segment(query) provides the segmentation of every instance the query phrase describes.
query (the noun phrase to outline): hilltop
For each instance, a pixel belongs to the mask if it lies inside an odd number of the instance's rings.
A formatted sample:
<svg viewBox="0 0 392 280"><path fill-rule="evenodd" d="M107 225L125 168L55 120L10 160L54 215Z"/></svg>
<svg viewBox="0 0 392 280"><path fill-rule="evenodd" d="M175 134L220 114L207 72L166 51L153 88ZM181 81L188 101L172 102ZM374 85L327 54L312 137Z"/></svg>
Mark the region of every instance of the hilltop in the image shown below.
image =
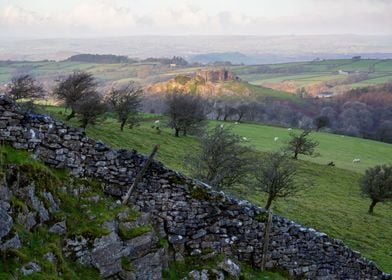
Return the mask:
<svg viewBox="0 0 392 280"><path fill-rule="evenodd" d="M151 94L160 94L169 92L174 90L186 93L199 94L208 98L212 98L221 97L229 99L243 99L249 101L267 97L274 98L278 100L289 100L300 101L297 97L288 93L277 90L270 89L260 86L254 85L242 80L233 73L224 69L218 69L216 70L207 68L205 69L200 69L192 75L186 75L180 74L169 80L164 82L157 83L147 87L146 91Z"/></svg>

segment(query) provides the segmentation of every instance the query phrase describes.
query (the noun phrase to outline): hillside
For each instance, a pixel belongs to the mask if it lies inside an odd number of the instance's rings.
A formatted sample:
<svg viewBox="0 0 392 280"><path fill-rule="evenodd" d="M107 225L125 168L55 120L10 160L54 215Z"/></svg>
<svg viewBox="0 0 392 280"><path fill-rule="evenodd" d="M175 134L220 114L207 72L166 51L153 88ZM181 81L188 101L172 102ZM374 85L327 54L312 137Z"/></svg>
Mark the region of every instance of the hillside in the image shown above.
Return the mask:
<svg viewBox="0 0 392 280"><path fill-rule="evenodd" d="M349 59L327 60L322 59L314 61L264 65L244 66L236 66L229 68L242 79L254 84L294 93L295 93L303 88L309 95L316 96L323 93L341 93L350 89L372 85L381 84L392 80L392 59Z"/></svg>
<svg viewBox="0 0 392 280"><path fill-rule="evenodd" d="M1 145L0 150L0 254L0 278L5 280L12 279L75 279L92 280L112 278L126 280L138 279L142 280L179 279L197 274L223 277L240 276L244 279L284 279L280 274L253 269L247 257L232 260L210 245L201 247L200 243L213 240L218 236L201 229L204 225L199 218L194 218L190 229L181 222L181 233L177 233L178 228L167 225L175 219L179 224L178 210L185 216L190 216L188 204L198 205L199 213L205 218L204 208L220 207L227 219L231 219L224 208L235 207L245 214L245 208L232 199L228 201L209 189L166 168L162 164L154 162L146 175L146 180L136 187L127 205L120 203L121 195L127 191L130 181L140 169L146 158L132 150L112 150L102 143L88 137L79 129L66 126L42 115L24 113L11 102L2 97L0 101L1 121L7 125L0 128ZM197 250L181 247L181 239L198 245ZM368 273L381 273L377 268L369 264ZM254 219L253 224L260 228L264 224ZM163 215L169 219L164 222L155 214ZM219 201L212 202L208 197L216 197ZM253 205L256 214L261 211ZM155 201L156 210L150 202ZM24 151L29 147L32 153Z"/></svg>
<svg viewBox="0 0 392 280"><path fill-rule="evenodd" d="M391 163L392 153L391 145L374 141L325 133L313 133L312 137L316 138L320 143L318 151L321 155L315 158L303 157L298 163L303 171L316 182L315 187L298 197L278 202L274 207L275 212L340 239L373 260L386 271L392 271L392 259L389 253L392 233L391 205L386 204L380 205L375 216L368 216L366 212L369 201L359 195L358 181L361 174L367 167L382 163ZM114 147L133 147L147 155L154 144L159 143L161 147L157 156L159 160L171 167L186 172L182 161L189 150L195 151L199 148L196 139L192 137L174 137L173 132L163 126L159 134L152 127L157 119L164 123L164 118L157 116L145 120L140 127L120 133L117 122L109 116L100 126L92 126L87 129L88 135L100 139ZM274 150L282 146L289 133L287 129L253 124L246 124L232 125L235 132L249 139L249 144L260 151ZM246 199L264 206L264 196L254 188L242 187L225 191ZM61 108L53 107L46 107L45 111L49 112L57 118L64 118ZM361 157L361 162L357 164L352 164L352 158ZM334 161L337 167L329 167L325 165L330 161ZM275 142L273 137L279 137L279 141Z"/></svg>
<svg viewBox="0 0 392 280"><path fill-rule="evenodd" d="M205 81L199 77L195 77L183 75L179 75L174 78L164 82L154 84L147 88L147 92L151 94L163 94L175 90L187 93L196 93L208 98L223 98L229 100L241 100L241 99L249 101L256 100L260 100L264 98L271 98L279 100L289 100L298 103L303 102L296 96L285 92L251 84L245 81L237 80L215 81Z"/></svg>
<svg viewBox="0 0 392 280"><path fill-rule="evenodd" d="M276 215L268 217L265 209L212 190L209 186L181 175L157 162L153 162L143 179L135 188L129 203L133 211L114 199L123 195L146 159L134 150L112 149L102 143L86 136L82 130L69 127L46 116L22 112L12 101L2 98L0 104L6 126L1 128L1 139L19 149L32 149L35 159L3 146L3 163L14 159L17 166L1 165L6 178L1 187L2 195L0 200L1 250L6 250L6 256L0 262L2 276L12 279L16 275L28 279L43 277L73 279L95 279L112 277L126 280L137 279L171 279L196 278L195 274L226 279L236 278L247 279L281 279L279 275L249 269L249 264L259 269L266 257L266 268L277 269L293 277L320 278L336 275L343 277L390 279L392 275L383 274L375 265L347 247L340 241ZM49 166L69 169L76 177L70 176L67 172L52 170L40 163L39 158ZM268 252L264 250L263 242L269 240ZM267 223L273 228L266 238ZM77 266L71 266L74 262L83 264L79 272ZM169 268L162 273L169 260ZM70 262L71 270L66 266L65 262Z"/></svg>

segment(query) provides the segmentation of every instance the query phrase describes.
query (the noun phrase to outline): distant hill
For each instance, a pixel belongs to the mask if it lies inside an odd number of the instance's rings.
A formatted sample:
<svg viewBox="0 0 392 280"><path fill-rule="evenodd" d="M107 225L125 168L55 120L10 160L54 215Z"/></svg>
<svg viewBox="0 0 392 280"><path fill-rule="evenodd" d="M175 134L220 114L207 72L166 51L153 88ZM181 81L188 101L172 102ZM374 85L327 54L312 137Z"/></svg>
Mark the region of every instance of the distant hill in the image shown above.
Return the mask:
<svg viewBox="0 0 392 280"><path fill-rule="evenodd" d="M181 57L174 56L171 58L155 58L153 57L142 60L141 62L160 63L164 65L181 66L187 66L188 64L188 63L185 59Z"/></svg>
<svg viewBox="0 0 392 280"><path fill-rule="evenodd" d="M207 64L211 64L217 62L229 62L233 64L253 64L258 62L252 57L239 52L225 52L223 53L212 53L200 54L196 55L191 58L192 61Z"/></svg>

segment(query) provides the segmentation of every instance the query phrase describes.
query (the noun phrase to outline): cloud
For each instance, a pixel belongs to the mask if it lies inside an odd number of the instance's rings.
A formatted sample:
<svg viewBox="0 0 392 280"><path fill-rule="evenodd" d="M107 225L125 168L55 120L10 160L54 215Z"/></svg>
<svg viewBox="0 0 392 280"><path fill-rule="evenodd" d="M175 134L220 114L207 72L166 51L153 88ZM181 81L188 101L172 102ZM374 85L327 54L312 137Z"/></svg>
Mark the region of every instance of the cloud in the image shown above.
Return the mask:
<svg viewBox="0 0 392 280"><path fill-rule="evenodd" d="M89 0L80 0L73 6L63 11L43 12L37 7L35 11L11 4L0 10L0 35L17 36L35 35L48 37L75 36L88 35L93 36L138 35L145 34L174 35L187 34L251 34L260 35L283 34L338 34L347 33L370 34L391 34L392 20L392 1L386 0L295 0L277 0L273 2L262 0L243 0L241 5L234 6L232 0L211 2L207 0L189 1L164 0L159 2L139 1L133 1L131 6L129 1Z"/></svg>
<svg viewBox="0 0 392 280"><path fill-rule="evenodd" d="M0 18L0 23L5 25L14 26L27 26L33 24L42 24L48 21L50 21L50 17L48 17L39 13L31 11L29 11L17 6L7 6L2 12Z"/></svg>

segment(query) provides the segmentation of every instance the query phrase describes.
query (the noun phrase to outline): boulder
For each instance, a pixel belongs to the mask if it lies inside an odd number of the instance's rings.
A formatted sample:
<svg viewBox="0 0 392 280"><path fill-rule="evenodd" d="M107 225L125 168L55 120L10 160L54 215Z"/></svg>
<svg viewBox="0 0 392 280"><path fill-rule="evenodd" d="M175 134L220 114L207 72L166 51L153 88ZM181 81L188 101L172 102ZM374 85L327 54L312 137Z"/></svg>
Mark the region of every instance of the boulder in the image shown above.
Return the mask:
<svg viewBox="0 0 392 280"><path fill-rule="evenodd" d="M19 235L17 234L10 239L5 242L0 248L3 252L4 251L8 249L18 249L22 247L21 240L20 242Z"/></svg>
<svg viewBox="0 0 392 280"><path fill-rule="evenodd" d="M8 208L7 210L5 207L0 207L0 240L9 233L11 229L13 224L13 220L11 216L7 213Z"/></svg>
<svg viewBox="0 0 392 280"><path fill-rule="evenodd" d="M149 232L147 233L132 239L125 242L125 245L127 249L128 252L129 250L128 256L130 259L134 259L139 258L147 254L152 250L153 246L157 243L158 239L154 232Z"/></svg>
<svg viewBox="0 0 392 280"><path fill-rule="evenodd" d="M25 276L29 275L35 272L40 272L41 270L41 268L37 263L33 262L29 262L28 264L24 265L21 269L22 274Z"/></svg>
<svg viewBox="0 0 392 280"><path fill-rule="evenodd" d="M230 259L225 259L225 260L218 264L218 267L236 279L239 279L241 272L240 266Z"/></svg>
<svg viewBox="0 0 392 280"><path fill-rule="evenodd" d="M92 263L100 272L101 276L105 278L114 275L118 273L122 270L121 263L121 259L125 254L123 243L120 239L116 233L113 232L108 235L101 238L95 240L91 254Z"/></svg>
<svg viewBox="0 0 392 280"><path fill-rule="evenodd" d="M35 219L35 214L31 212L26 213L28 214L20 213L18 214L17 218L17 222L22 225L27 229L29 230L34 227L37 223Z"/></svg>
<svg viewBox="0 0 392 280"><path fill-rule="evenodd" d="M141 258L136 259L132 263L135 268L136 272L135 273L136 279L141 280L162 280L162 271L165 267L166 260L165 253L165 249L161 248L155 252L148 254Z"/></svg>
<svg viewBox="0 0 392 280"><path fill-rule="evenodd" d="M49 230L50 233L53 233L61 235L65 235L67 230L66 223L64 220L53 225Z"/></svg>

